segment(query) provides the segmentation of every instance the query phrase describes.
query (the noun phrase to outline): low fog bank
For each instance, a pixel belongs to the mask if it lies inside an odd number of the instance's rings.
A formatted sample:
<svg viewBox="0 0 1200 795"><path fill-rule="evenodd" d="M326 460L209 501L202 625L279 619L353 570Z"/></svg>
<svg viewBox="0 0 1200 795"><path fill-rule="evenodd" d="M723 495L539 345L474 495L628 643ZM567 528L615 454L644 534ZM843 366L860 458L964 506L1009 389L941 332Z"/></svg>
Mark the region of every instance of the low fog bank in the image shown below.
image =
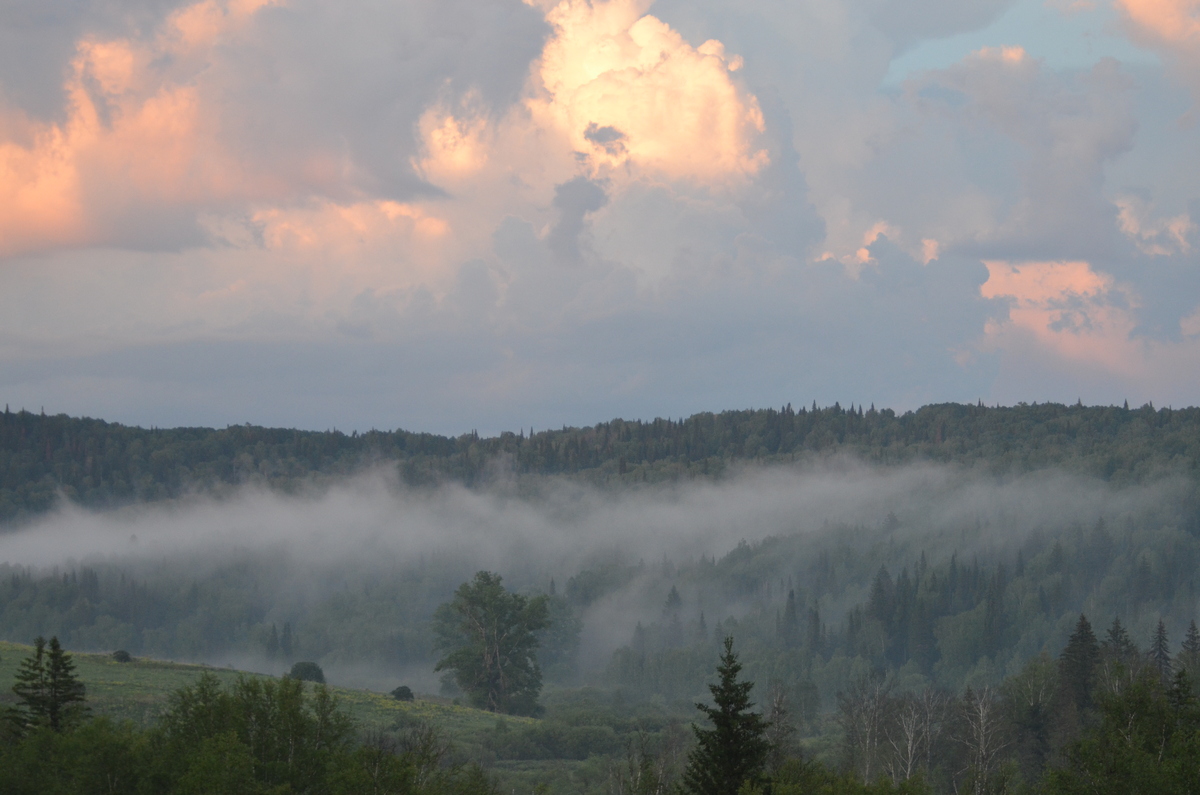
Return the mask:
<svg viewBox="0 0 1200 795"><path fill-rule="evenodd" d="M816 465L747 469L723 479L607 492L556 478L540 481L533 495L518 495L510 483L475 491L456 485L411 490L381 471L364 474L317 493L295 496L248 488L224 499L205 497L96 514L67 505L22 530L0 536L0 565L33 578L91 567L118 592L128 581L152 590L170 582L197 617L186 627L139 628L137 614L94 618L95 628L82 627L72 636L76 647L111 648L122 638L147 652L279 674L283 662L263 656L266 633L294 625L299 640L297 655L319 657L333 681L387 689L405 680L428 692L435 687L427 623L431 610L477 569L497 571L517 590L567 593L581 622L578 675L599 672L642 624L663 620L663 599L677 581L683 598L682 621L712 625L782 601L788 590L805 591L814 555L849 547L896 572L923 554L930 565L950 559L1010 560L1032 538L1052 538L1102 523L1124 529L1155 515L1168 524L1184 513L1193 486L1181 478L1122 488L1053 470L1003 478L945 466L874 467L844 457ZM757 569L753 588L713 590L700 579L680 580L677 571L780 536L796 541ZM825 622L840 622L855 603L866 600L871 578L865 575L818 602ZM33 634L60 631L51 620L22 614L14 601L0 630L26 643Z"/></svg>
<svg viewBox="0 0 1200 795"><path fill-rule="evenodd" d="M431 555L465 558L476 568L489 568L523 577L563 576L595 556L617 554L627 559L683 559L724 554L741 541L754 542L769 536L883 526L890 513L904 530L895 539L929 545L928 554L949 553L949 545L965 553L1013 548L1030 532L1134 515L1156 506L1179 503L1189 494L1189 484L1181 478L1115 490L1101 481L1050 470L1012 477L993 477L942 466L873 467L844 458L825 465L747 469L718 483L697 481L624 491L603 491L563 479L545 479L534 497L518 497L506 489L472 490L455 484L429 489L408 489L381 470L357 476L315 495L291 496L249 487L223 499L205 497L96 513L66 504L36 523L0 536L0 562L37 568L119 562L135 565L180 559L200 571L258 552L283 552L296 563L312 566L352 563L365 566L409 564ZM844 539L851 544L876 540L868 534L851 534ZM987 527L1003 528L1003 532L966 532Z"/></svg>

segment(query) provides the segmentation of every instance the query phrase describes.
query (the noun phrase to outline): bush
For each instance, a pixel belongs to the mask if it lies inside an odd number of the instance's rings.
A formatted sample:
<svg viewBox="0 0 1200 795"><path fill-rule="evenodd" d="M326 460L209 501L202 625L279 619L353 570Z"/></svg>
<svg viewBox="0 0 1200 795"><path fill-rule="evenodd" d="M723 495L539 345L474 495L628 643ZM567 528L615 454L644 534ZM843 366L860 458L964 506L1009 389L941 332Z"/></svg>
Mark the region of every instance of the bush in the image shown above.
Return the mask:
<svg viewBox="0 0 1200 795"><path fill-rule="evenodd" d="M390 693L394 699L401 701L405 701L409 702L414 701L414 695L410 687L402 685L396 688Z"/></svg>
<svg viewBox="0 0 1200 795"><path fill-rule="evenodd" d="M322 669L315 662L307 661L302 661L294 664L289 674L291 678L299 680L324 684L325 678Z"/></svg>
<svg viewBox="0 0 1200 795"><path fill-rule="evenodd" d="M133 658L128 651L121 649L113 652L111 656L113 660L119 663L127 663L132 662Z"/></svg>

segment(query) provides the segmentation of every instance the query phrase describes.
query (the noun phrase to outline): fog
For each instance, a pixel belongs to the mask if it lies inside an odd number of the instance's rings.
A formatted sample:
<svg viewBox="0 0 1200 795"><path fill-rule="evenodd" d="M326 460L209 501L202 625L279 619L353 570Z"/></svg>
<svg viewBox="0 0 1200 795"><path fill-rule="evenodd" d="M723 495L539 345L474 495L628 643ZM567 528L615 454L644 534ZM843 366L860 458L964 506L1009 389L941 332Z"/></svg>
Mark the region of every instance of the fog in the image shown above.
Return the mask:
<svg viewBox="0 0 1200 795"><path fill-rule="evenodd" d="M461 556L479 568L568 573L595 555L618 552L628 558L681 558L723 554L742 540L753 542L772 535L820 532L830 524L875 527L891 512L908 531L909 540L933 544L952 540L960 552L1012 546L1031 530L1130 515L1185 495L1187 482L1168 479L1143 487L1112 489L1101 481L1047 470L1016 477L993 477L933 464L882 469L843 458L828 465L743 470L719 482L699 481L618 491L601 490L563 479L543 480L532 495L519 496L505 484L479 491L450 484L432 489L407 489L383 471L371 472L310 495L290 496L250 487L222 500L205 496L97 513L66 504L41 520L0 537L0 562L43 568L91 562L183 560L199 567L255 551L282 550L299 562L322 564L352 562L367 566L412 561L431 554ZM968 540L955 539L966 527L1004 526L1004 534L972 534Z"/></svg>
<svg viewBox="0 0 1200 795"><path fill-rule="evenodd" d="M428 612L476 569L497 570L511 588L545 591L553 577L561 588L581 570L604 562L645 563L640 572L580 607L583 624L581 659L584 670L602 668L613 649L628 642L634 625L658 617L675 568L701 558L720 558L739 545L782 535L865 550L887 544L883 559L896 569L924 553L931 564L951 556L1007 556L1033 534L1051 535L1103 521L1118 527L1186 498L1187 483L1167 477L1149 485L1116 489L1096 480L1049 470L1009 478L930 463L886 468L841 458L793 467L743 468L718 481L696 481L610 490L563 479L520 480L501 474L488 487L474 490L455 485L416 489L405 487L387 470L376 470L309 494L287 495L250 487L223 498L203 496L106 512L85 511L67 503L35 523L0 537L0 562L40 572L72 570L86 565L150 581L204 582L233 566L249 566L265 622L304 621L332 597L423 576L403 605L398 597L379 597L398 615ZM326 650L323 662L341 671L344 680L381 685L396 677L371 675L384 651L365 658ZM692 612L707 607L710 621L737 614L747 606L726 597L717 604L695 584L682 590ZM243 645L182 655L262 669L253 641ZM434 679L419 651L404 675L430 688ZM777 575L802 576L799 560L779 560ZM846 601L865 594L866 581L846 591ZM835 620L848 604L829 604L829 616ZM388 634L387 617L380 616L377 632Z"/></svg>

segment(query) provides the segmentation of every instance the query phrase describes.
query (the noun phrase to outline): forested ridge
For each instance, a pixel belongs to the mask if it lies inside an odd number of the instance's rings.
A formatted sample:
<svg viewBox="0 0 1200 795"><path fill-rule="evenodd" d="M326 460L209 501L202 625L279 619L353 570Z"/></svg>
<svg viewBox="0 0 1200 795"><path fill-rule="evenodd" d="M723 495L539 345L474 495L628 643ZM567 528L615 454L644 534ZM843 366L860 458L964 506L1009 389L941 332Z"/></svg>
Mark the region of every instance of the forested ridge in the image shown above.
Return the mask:
<svg viewBox="0 0 1200 795"><path fill-rule="evenodd" d="M487 438L473 432L454 437L408 431L322 432L256 427L145 429L92 419L6 410L0 417L0 522L44 513L60 496L89 507L107 507L253 483L287 491L380 464L397 465L400 476L410 485L455 480L475 486L499 465L522 475L569 475L596 483L651 482L692 477L718 477L734 462L769 463L844 452L868 461L889 464L926 460L1021 472L1052 466L1118 483L1138 482L1167 471L1196 477L1200 467L1200 409L1139 408L1046 404L988 407L978 404L939 404L904 413L859 406L808 407L700 413L685 419L614 420L589 427L509 433Z"/></svg>

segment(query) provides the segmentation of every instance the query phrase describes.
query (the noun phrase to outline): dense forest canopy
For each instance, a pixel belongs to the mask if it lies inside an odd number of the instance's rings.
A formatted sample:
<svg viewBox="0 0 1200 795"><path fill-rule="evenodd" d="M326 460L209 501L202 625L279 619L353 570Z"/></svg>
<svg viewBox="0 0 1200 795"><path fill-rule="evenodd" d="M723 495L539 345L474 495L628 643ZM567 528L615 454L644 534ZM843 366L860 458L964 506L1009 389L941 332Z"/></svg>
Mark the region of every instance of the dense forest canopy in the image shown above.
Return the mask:
<svg viewBox="0 0 1200 795"><path fill-rule="evenodd" d="M858 780L961 792L974 768L991 781L1046 781L1047 761L1075 753L1083 770L1089 743L1109 743L1105 721L1123 716L1125 693L1152 705L1200 703L1166 680L1168 666L1200 670L1200 580L1200 410L1034 405L1005 408L947 404L904 414L853 407L745 411L483 438L376 432L352 435L255 428L144 430L90 420L6 412L0 422L0 480L8 526L0 538L0 638L23 642L54 635L68 648L208 662L278 675L301 661L319 667L332 684L471 700L459 677L438 678L438 612L480 568L499 574L517 602L545 608L528 661L544 682L545 722L516 731L499 722L472 759L488 764L606 760L603 765L681 765L694 704L705 697L725 638L732 636L759 703L785 704L806 758L818 758ZM1161 675L1136 689L1099 693L1075 682L1059 656L1080 642L1080 613L1124 638L1116 661L1132 670L1148 648ZM925 762L901 758L878 739L921 711L943 727L923 740ZM999 708L1006 737L990 762L969 762L970 716ZM1146 721L1183 739L1200 717L1173 710ZM1102 647L1075 668L1113 679ZM1022 698L1031 687L1044 696L1025 714ZM597 782L556 791L615 791ZM797 767L793 791L814 791ZM82 508L54 512L60 494ZM1188 759L1195 749L1182 741L1176 752ZM389 477L351 477L383 469Z"/></svg>
<svg viewBox="0 0 1200 795"><path fill-rule="evenodd" d="M18 520L48 511L61 496L90 508L173 498L189 492L256 483L287 491L380 464L397 465L400 476L411 485L453 480L474 486L499 470L524 475L567 475L603 485L720 476L735 461L770 463L845 452L870 462L896 464L918 460L959 463L995 471L1027 471L1052 466L1118 483L1139 482L1168 471L1195 477L1200 470L1200 410L1020 404L1010 407L957 404L932 405L904 414L859 406L818 408L810 407L700 413L680 420L627 421L618 419L588 427L509 433L484 438L473 432L454 437L400 430L345 434L256 427L145 429L91 419L6 410L0 417L0 522Z"/></svg>

